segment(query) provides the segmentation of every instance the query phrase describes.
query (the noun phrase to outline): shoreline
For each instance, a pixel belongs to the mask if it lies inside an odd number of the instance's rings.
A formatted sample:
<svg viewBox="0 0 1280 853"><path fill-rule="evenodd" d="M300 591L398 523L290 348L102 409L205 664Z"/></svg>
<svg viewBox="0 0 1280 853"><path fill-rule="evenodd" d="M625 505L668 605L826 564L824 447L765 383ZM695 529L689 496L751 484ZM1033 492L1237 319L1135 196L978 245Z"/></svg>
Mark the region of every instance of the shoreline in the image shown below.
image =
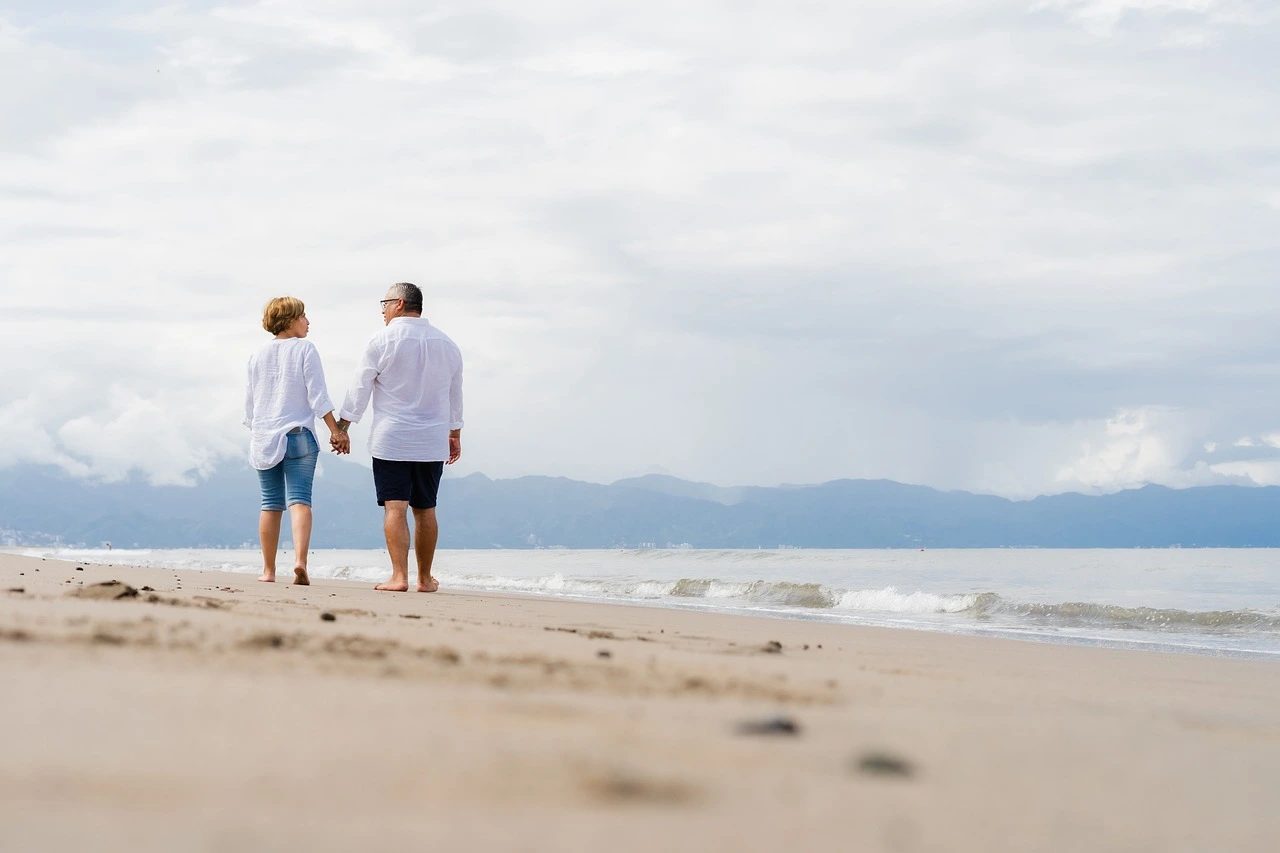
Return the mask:
<svg viewBox="0 0 1280 853"><path fill-rule="evenodd" d="M1280 668L1263 661L1143 652L503 593L381 593L354 582L316 580L311 587L260 583L245 574L77 564L0 554L0 808L8 849L199 850L247 849L332 850L452 843L471 849L705 850L709 847L993 851L1133 849L1269 851L1280 824L1269 793L1280 784ZM131 586L137 595L111 600L111 579Z"/></svg>
<svg viewBox="0 0 1280 853"><path fill-rule="evenodd" d="M695 598L685 601L676 598L583 593L550 589L492 587L453 577L446 570L442 583L452 591L483 595L499 595L694 612L922 632L947 636L969 636L1045 644L1247 660L1280 661L1280 648L1260 648L1261 641L1249 646L1250 635L1208 631L1202 632L1106 626L1048 626L1032 622L1026 625L976 618L948 620L951 611L935 622L910 612L899 615L892 611L828 611L801 606L713 604L714 598ZM91 565L167 570L156 565L137 565L127 562L129 556L155 552L163 554L172 549L118 549L122 562L99 562L113 552L96 549L71 549L71 553L86 557L85 563ZM355 588L380 582L383 578L324 577L316 574L316 569L324 570L322 554L366 553L347 549L320 549L314 552L312 576L325 582L352 583ZM225 572L242 578L259 573L257 562L240 564L244 569L221 566L183 566L174 572ZM176 549L190 553L216 553L223 550L259 559L259 552L253 549ZM23 556L41 548L17 546L0 549L0 556ZM947 593L954 597L978 597L987 593ZM37 559L66 560L66 554ZM500 555L507 552L492 548L487 555ZM1189 611L1175 609L1168 612L1182 616ZM613 550L587 552L613 555ZM443 551L441 556L466 552ZM282 570L283 583L290 574ZM727 583L750 583L733 579ZM656 580L645 583L661 584L665 581ZM341 572L352 567L339 566Z"/></svg>

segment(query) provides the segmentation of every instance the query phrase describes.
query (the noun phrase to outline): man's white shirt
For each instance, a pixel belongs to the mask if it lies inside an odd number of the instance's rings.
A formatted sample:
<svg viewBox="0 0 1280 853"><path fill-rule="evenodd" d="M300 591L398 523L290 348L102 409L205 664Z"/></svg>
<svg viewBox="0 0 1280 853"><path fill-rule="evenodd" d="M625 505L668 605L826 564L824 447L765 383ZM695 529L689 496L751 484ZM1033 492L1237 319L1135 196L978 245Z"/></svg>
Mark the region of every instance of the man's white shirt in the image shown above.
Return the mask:
<svg viewBox="0 0 1280 853"><path fill-rule="evenodd" d="M303 425L314 432L315 420L333 412L318 351L311 342L300 338L270 339L251 356L248 364L244 424L251 429L250 462L257 470L267 470L279 463L285 454L288 431Z"/></svg>
<svg viewBox="0 0 1280 853"><path fill-rule="evenodd" d="M454 342L425 318L397 317L371 338L365 349L354 381L342 405L339 416L353 423L359 422L371 401L373 410L368 449L374 458L392 461L446 461L449 455L448 432L463 427L462 380L462 356Z"/></svg>

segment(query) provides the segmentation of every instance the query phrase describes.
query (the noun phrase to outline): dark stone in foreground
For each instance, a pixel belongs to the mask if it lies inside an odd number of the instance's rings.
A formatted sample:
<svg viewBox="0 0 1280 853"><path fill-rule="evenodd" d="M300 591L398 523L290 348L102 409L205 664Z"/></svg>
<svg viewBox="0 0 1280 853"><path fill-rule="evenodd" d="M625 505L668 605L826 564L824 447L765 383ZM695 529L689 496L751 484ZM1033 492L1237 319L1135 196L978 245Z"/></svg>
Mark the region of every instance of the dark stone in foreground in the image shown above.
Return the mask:
<svg viewBox="0 0 1280 853"><path fill-rule="evenodd" d="M120 581L112 580L91 585L69 592L76 597L97 600L117 600L127 598L137 598L138 590Z"/></svg>
<svg viewBox="0 0 1280 853"><path fill-rule="evenodd" d="M331 622L336 621L336 617L333 613L329 612L323 612L320 617L322 621Z"/></svg>
<svg viewBox="0 0 1280 853"><path fill-rule="evenodd" d="M736 730L738 734L758 736L797 736L801 733L799 724L789 717L779 716L760 720L745 721L739 724Z"/></svg>
<svg viewBox="0 0 1280 853"><path fill-rule="evenodd" d="M914 773L914 767L906 760L882 753L870 752L862 755L852 762L854 768L857 772L869 775L884 776L894 776L904 778L910 778Z"/></svg>
<svg viewBox="0 0 1280 853"><path fill-rule="evenodd" d="M782 653L783 647L779 641L774 640L770 640L759 650L765 653L778 654Z"/></svg>

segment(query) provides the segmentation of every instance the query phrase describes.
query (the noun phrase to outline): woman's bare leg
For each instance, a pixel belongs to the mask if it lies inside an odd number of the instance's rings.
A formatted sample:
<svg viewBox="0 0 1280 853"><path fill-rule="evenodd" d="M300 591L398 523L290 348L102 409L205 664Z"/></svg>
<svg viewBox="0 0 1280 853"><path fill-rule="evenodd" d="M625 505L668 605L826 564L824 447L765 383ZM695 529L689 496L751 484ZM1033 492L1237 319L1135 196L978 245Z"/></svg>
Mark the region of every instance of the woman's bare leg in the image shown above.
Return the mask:
<svg viewBox="0 0 1280 853"><path fill-rule="evenodd" d="M263 573L257 580L264 582L274 582L276 573L276 562L282 515L282 511L274 510L262 510L260 514L259 531L264 566Z"/></svg>
<svg viewBox="0 0 1280 853"><path fill-rule="evenodd" d="M294 569L295 577L294 583L298 585L309 585L309 579L307 571L307 564L309 549L309 542L312 530L313 517L311 505L298 503L289 506L295 555L295 565Z"/></svg>

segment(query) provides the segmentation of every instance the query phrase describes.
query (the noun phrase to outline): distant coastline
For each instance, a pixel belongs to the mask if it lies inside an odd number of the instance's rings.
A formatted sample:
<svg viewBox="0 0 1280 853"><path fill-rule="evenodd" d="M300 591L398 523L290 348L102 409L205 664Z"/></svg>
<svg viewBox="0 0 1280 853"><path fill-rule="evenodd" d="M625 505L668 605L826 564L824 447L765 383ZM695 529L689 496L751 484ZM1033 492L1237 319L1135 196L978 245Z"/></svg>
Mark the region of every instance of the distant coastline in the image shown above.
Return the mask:
<svg viewBox="0 0 1280 853"><path fill-rule="evenodd" d="M1020 501L879 480L841 480L809 486L723 488L656 474L603 485L549 476L496 480L476 474L444 482L442 549L618 548L761 549L820 548L1280 548L1280 487L1210 486L1176 490L1154 485L1101 496L1065 494ZM110 541L118 548L245 547L256 533L256 480L239 464L226 464L196 486L152 486L137 478L108 484L76 480L55 467L19 465L0 470L0 545L99 547ZM346 460L327 460L324 476L316 482L315 548L380 548L379 517L367 469Z"/></svg>

